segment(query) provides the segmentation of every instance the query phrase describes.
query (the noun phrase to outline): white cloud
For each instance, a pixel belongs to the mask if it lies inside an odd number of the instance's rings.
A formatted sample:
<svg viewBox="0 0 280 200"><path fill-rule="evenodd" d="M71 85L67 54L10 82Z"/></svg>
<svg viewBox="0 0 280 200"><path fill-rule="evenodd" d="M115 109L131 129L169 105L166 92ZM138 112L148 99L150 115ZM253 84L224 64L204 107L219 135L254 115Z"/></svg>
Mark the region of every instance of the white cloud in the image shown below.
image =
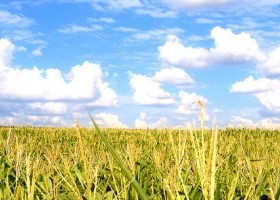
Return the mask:
<svg viewBox="0 0 280 200"><path fill-rule="evenodd" d="M168 121L166 117L160 117L157 121L150 123L149 126L151 128L164 128L168 127Z"/></svg>
<svg viewBox="0 0 280 200"><path fill-rule="evenodd" d="M200 109L199 105L195 102L200 101L202 102L207 105L208 101L205 97L198 95L195 93L194 92L190 93L182 91L179 91L178 95L180 99L180 102L177 108L176 113L183 114L197 114L200 110Z"/></svg>
<svg viewBox="0 0 280 200"><path fill-rule="evenodd" d="M137 7L141 7L142 5L141 1L139 0L97 0L95 1L90 1L91 5L96 9L99 10L103 10L107 8L110 9L117 10L128 9Z"/></svg>
<svg viewBox="0 0 280 200"><path fill-rule="evenodd" d="M179 67L203 67L207 65L208 64L208 60L209 54L207 50L203 48L201 48L185 47L179 39L179 38L174 35L168 35L167 41L164 45L159 47L159 57L162 61L174 66Z"/></svg>
<svg viewBox="0 0 280 200"><path fill-rule="evenodd" d="M180 86L190 86L195 84L194 80L183 70L178 68L172 67L164 68L159 71L156 71L154 76L151 77L144 75L130 73L130 85L133 90L134 94L133 93L133 98L138 104L145 105L170 105L175 103L174 99L170 93L161 88L161 84L175 85Z"/></svg>
<svg viewBox="0 0 280 200"><path fill-rule="evenodd" d="M214 47L209 49L197 47L185 46L176 35L169 35L165 44L159 47L159 58L164 62L177 67L204 67L219 64L233 64L256 63L264 59L264 54L260 51L256 40L252 39L250 35L245 33L237 34L233 33L231 29L224 29L218 26L213 28L211 32L211 36L214 41Z"/></svg>
<svg viewBox="0 0 280 200"><path fill-rule="evenodd" d="M233 116L228 125L229 127L233 127L244 128L244 127L249 128L254 128L256 126L254 122L251 119L239 116Z"/></svg>
<svg viewBox="0 0 280 200"><path fill-rule="evenodd" d="M146 113L140 113L140 116L136 119L134 124L135 128L147 128L148 126L147 122L146 121Z"/></svg>
<svg viewBox="0 0 280 200"><path fill-rule="evenodd" d="M251 119L246 117L238 116L233 116L228 125L230 127L247 128L254 128L271 129L279 129L280 127L280 119L278 118L265 118L260 120L254 121Z"/></svg>
<svg viewBox="0 0 280 200"><path fill-rule="evenodd" d="M17 48L16 46L16 51L21 52L26 52L28 50L23 46L18 46Z"/></svg>
<svg viewBox="0 0 280 200"><path fill-rule="evenodd" d="M9 40L5 39L0 39L0 70L6 67L10 66L13 56L13 52L15 49L15 47Z"/></svg>
<svg viewBox="0 0 280 200"><path fill-rule="evenodd" d="M100 91L109 87L101 81L102 73L99 65L87 62L85 62L81 65L74 66L67 75L63 76L60 70L50 68L45 70L41 70L35 67L32 69L21 69L5 68L0 71L1 83L2 81L0 95L3 99L21 99L33 101L38 100L45 100L60 101L65 100L69 101L73 100L88 101L97 100L100 96Z"/></svg>
<svg viewBox="0 0 280 200"><path fill-rule="evenodd" d="M183 70L179 68L171 67L170 68L166 68L162 69L161 70L156 72L153 78L155 81L168 84L179 85L184 85L186 86L194 84L194 80L191 78L189 74L188 74Z"/></svg>
<svg viewBox="0 0 280 200"><path fill-rule="evenodd" d="M275 75L279 76L280 74L280 46L273 50L273 51L269 53L264 61L259 64L259 68L265 72L266 74L271 75Z"/></svg>
<svg viewBox="0 0 280 200"><path fill-rule="evenodd" d="M161 0L166 3L173 8L178 9L195 8L205 8L218 7L226 5L235 1L236 0L214 0L216 1L208 0Z"/></svg>
<svg viewBox="0 0 280 200"><path fill-rule="evenodd" d="M0 89L0 96L2 100L25 101L33 102L44 101L71 102L81 102L93 105L100 105L112 106L116 104L117 96L107 83L102 80L103 74L100 65L85 61L82 65L75 65L67 74L63 74L59 69L49 68L44 70L36 67L29 69L26 68L18 69L10 67L12 53L15 48L11 42L2 39L0 42L0 78L1 82Z"/></svg>
<svg viewBox="0 0 280 200"><path fill-rule="evenodd" d="M0 125L5 126L9 126L17 124L15 122L15 118L13 117L1 117L0 115Z"/></svg>
<svg viewBox="0 0 280 200"><path fill-rule="evenodd" d="M74 25L72 24L60 29L58 29L58 32L66 34L78 33L85 32L93 32L101 30L103 30L103 27L99 25L92 25L88 26Z"/></svg>
<svg viewBox="0 0 280 200"><path fill-rule="evenodd" d="M25 113L14 113L13 116L9 116L1 117L0 115L0 125L11 126L29 125L50 126L67 126L67 124L61 116L54 116L38 115L34 114L29 115Z"/></svg>
<svg viewBox="0 0 280 200"><path fill-rule="evenodd" d="M99 64L91 63L86 61L80 65L73 66L68 73L63 73L58 69L50 68L44 69L40 69L36 67L32 68L12 68L12 61L13 53L17 48L8 40L4 39L0 39L0 78L1 82L0 87L0 103L2 111L1 124L12 123L15 125L23 124L46 125L54 125L63 126L68 124L66 122L73 120L71 113L75 113L98 107L108 107L115 106L117 102L117 96L114 90L110 88L109 84L103 80L104 75Z"/></svg>
<svg viewBox="0 0 280 200"><path fill-rule="evenodd" d="M270 112L275 113L280 113L280 100L279 102L280 96L280 87L273 89L267 92L259 93L255 94L255 96L265 108L269 110Z"/></svg>
<svg viewBox="0 0 280 200"><path fill-rule="evenodd" d="M248 77L242 81L235 83L231 86L230 92L235 93L256 93L267 92L271 90L273 90L273 88L280 88L280 81L275 79L271 79L265 78L255 79L251 76Z"/></svg>
<svg viewBox="0 0 280 200"><path fill-rule="evenodd" d="M196 21L197 23L202 24L212 24L216 23L216 21L212 19L206 18L202 18L204 17L200 18L197 18Z"/></svg>
<svg viewBox="0 0 280 200"><path fill-rule="evenodd" d="M270 79L266 78L254 79L254 78L250 76L243 81L238 82L232 85L231 89L230 91L234 93L252 93L252 95L256 97L265 108L269 111L273 113L280 113L280 100L279 102L280 96L280 80L276 79Z"/></svg>
<svg viewBox="0 0 280 200"><path fill-rule="evenodd" d="M142 4L140 0L107 0L108 3L110 8L117 9L125 9L129 8L138 7L142 6Z"/></svg>
<svg viewBox="0 0 280 200"><path fill-rule="evenodd" d="M129 32L127 33L132 32L138 32L139 30L134 28L128 27L116 27L118 28L114 28L113 30L123 32Z"/></svg>
<svg viewBox="0 0 280 200"><path fill-rule="evenodd" d="M139 32L132 35L133 38L139 40L144 40L157 39L161 40L162 39L168 34L178 34L184 32L184 30L179 28L174 27L176 28L160 29L156 29L145 31L139 31Z"/></svg>
<svg viewBox="0 0 280 200"><path fill-rule="evenodd" d="M258 126L261 128L268 129L280 129L280 119L278 118L266 118L268 119L263 119L260 121Z"/></svg>
<svg viewBox="0 0 280 200"><path fill-rule="evenodd" d="M31 52L31 55L34 56L42 56L42 52L40 47L38 48L37 48Z"/></svg>
<svg viewBox="0 0 280 200"><path fill-rule="evenodd" d="M25 123L27 124L34 125L38 124L46 126L65 126L66 124L66 122L59 116L41 116L33 115L29 115L25 117Z"/></svg>
<svg viewBox="0 0 280 200"><path fill-rule="evenodd" d="M188 35L188 40L191 41L196 41L194 42L207 40L210 38L208 36L204 36L194 35L190 35L189 37Z"/></svg>
<svg viewBox="0 0 280 200"><path fill-rule="evenodd" d="M59 0L60 2L75 3L90 3L93 8L97 10L111 9L115 10L128 9L142 6L142 4L140 0Z"/></svg>
<svg viewBox="0 0 280 200"><path fill-rule="evenodd" d="M146 122L148 121L147 117L145 113L140 113L140 116L136 119L134 124L135 128L164 128L168 126L168 122L167 118L163 117L162 117L156 121L154 122Z"/></svg>
<svg viewBox="0 0 280 200"><path fill-rule="evenodd" d="M231 29L224 29L220 27L216 27L211 30L211 35L214 40L215 44L215 48L210 50L217 61L215 62L222 63L227 63L225 62L234 63L242 63L258 61L264 59L264 54L260 51L257 43L255 39L252 39L250 35L246 33L234 34Z"/></svg>
<svg viewBox="0 0 280 200"><path fill-rule="evenodd" d="M261 0L257 1L251 0L243 0L249 5L260 6L264 7L263 6L275 5L279 5L280 3L280 1L278 0Z"/></svg>
<svg viewBox="0 0 280 200"><path fill-rule="evenodd" d="M117 128L126 128L129 127L125 124L121 123L118 116L110 113L97 113L99 114L95 114L94 116L96 119L97 124L102 127Z"/></svg>
<svg viewBox="0 0 280 200"><path fill-rule="evenodd" d="M154 18L175 18L176 16L176 12L169 10L165 11L159 8L153 7L155 8L146 8L138 9L137 8L136 13L142 15L146 15L150 16Z"/></svg>
<svg viewBox="0 0 280 200"><path fill-rule="evenodd" d="M21 16L13 14L7 11L1 11L0 9L0 24L12 26L19 27L27 27L31 25L33 23L31 19Z"/></svg>
<svg viewBox="0 0 280 200"><path fill-rule="evenodd" d="M169 92L167 92L161 88L161 84L153 80L153 78L143 75L136 74L130 73L130 85L134 91L133 98L136 103L143 105L170 105L175 103L175 102L172 96Z"/></svg>
<svg viewBox="0 0 280 200"><path fill-rule="evenodd" d="M125 9L129 8L138 7L142 6L142 4L140 0L107 0L110 8L117 9Z"/></svg>
<svg viewBox="0 0 280 200"><path fill-rule="evenodd" d="M89 21L92 22L98 22L111 23L115 23L115 20L112 18L106 17L102 17L100 18L96 18L98 19L93 18L89 18Z"/></svg>
<svg viewBox="0 0 280 200"><path fill-rule="evenodd" d="M52 114L61 115L66 113L68 109L68 107L66 103L56 102L46 102L48 103L42 102L34 102L36 103L31 103L27 106L31 108L30 109L34 110L38 112L39 111L46 114Z"/></svg>

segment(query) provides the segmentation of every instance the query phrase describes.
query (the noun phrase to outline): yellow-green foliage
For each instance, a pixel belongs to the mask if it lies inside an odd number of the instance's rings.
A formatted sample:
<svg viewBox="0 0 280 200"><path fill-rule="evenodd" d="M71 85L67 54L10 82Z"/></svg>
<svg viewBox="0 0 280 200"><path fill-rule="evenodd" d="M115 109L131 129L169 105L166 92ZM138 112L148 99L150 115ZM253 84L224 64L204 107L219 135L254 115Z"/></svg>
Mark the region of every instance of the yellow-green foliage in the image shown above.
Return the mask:
<svg viewBox="0 0 280 200"><path fill-rule="evenodd" d="M272 199L279 199L280 195L280 131L236 129L217 130L215 139L214 130L205 130L202 137L202 130L148 129L101 129L130 171L148 196L153 199L256 199L268 197ZM113 159L94 129L78 128L72 128L1 127L0 132L0 199L138 199L138 195Z"/></svg>

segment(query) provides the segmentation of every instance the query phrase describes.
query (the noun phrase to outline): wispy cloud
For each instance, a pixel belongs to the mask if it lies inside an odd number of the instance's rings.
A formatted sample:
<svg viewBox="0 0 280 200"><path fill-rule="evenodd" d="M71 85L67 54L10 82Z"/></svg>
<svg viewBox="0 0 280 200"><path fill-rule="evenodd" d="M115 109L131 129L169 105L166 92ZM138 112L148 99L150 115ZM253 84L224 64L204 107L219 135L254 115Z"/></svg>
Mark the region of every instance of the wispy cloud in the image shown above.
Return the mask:
<svg viewBox="0 0 280 200"><path fill-rule="evenodd" d="M212 24L217 23L217 21L213 19L205 18L197 18L195 21L200 24Z"/></svg>
<svg viewBox="0 0 280 200"><path fill-rule="evenodd" d="M42 48L39 47L35 49L31 52L32 57L33 56L42 56Z"/></svg>
<svg viewBox="0 0 280 200"><path fill-rule="evenodd" d="M122 32L126 32L131 33L140 31L139 30L139 29L128 27L115 27L117 28L113 28L113 30Z"/></svg>
<svg viewBox="0 0 280 200"><path fill-rule="evenodd" d="M184 30L180 28L175 27L175 28L158 29L154 29L146 31L139 31L139 32L132 35L132 38L139 40L152 40L150 39L156 40L161 39L159 40L165 39L168 34L179 34L184 32Z"/></svg>
<svg viewBox="0 0 280 200"><path fill-rule="evenodd" d="M5 11L1 11L0 9L0 26L3 25L7 26L20 27L29 27L33 22L34 21L26 17L10 13L11 12Z"/></svg>
<svg viewBox="0 0 280 200"><path fill-rule="evenodd" d="M224 6L230 4L234 2L236 2L236 0L218 0L214 1L210 0L199 0L195 1L177 0L161 0L164 2L174 9L178 9L178 10L182 9L193 8L208 8L219 7Z"/></svg>
<svg viewBox="0 0 280 200"><path fill-rule="evenodd" d="M115 23L116 21L112 18L106 17L102 17L100 18L88 18L89 22L98 22L111 23Z"/></svg>
<svg viewBox="0 0 280 200"><path fill-rule="evenodd" d="M93 32L103 30L103 27L99 25L95 25L85 26L77 25L71 24L73 25L68 25L65 27L58 29L58 32L66 34L78 33L85 32Z"/></svg>
<svg viewBox="0 0 280 200"><path fill-rule="evenodd" d="M177 16L176 12L175 12L171 10L164 10L160 8L156 7L150 7L152 8L147 7L149 8L140 8L136 10L136 13L140 15L146 15L150 16L154 18L175 18Z"/></svg>
<svg viewBox="0 0 280 200"><path fill-rule="evenodd" d="M112 10L117 10L128 9L142 6L142 4L140 0L59 0L59 2L64 3L89 3L94 9L99 10L103 10L107 9Z"/></svg>

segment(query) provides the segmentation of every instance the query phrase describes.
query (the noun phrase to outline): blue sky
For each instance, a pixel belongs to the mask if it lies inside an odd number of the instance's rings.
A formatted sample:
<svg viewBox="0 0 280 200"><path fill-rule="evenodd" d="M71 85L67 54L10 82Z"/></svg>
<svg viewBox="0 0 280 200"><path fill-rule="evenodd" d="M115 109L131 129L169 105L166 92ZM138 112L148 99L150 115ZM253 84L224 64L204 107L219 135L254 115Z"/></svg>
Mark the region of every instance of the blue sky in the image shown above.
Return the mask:
<svg viewBox="0 0 280 200"><path fill-rule="evenodd" d="M19 124L71 126L77 117L81 125L89 126L89 111L102 127L185 127L199 118L199 106L193 102L199 100L206 104L206 119L209 127L215 115L218 127L233 126L242 126L271 128L280 127L280 0L261 0L257 2L250 0L196 0L35 0L1 0L0 5L0 121L2 125Z"/></svg>

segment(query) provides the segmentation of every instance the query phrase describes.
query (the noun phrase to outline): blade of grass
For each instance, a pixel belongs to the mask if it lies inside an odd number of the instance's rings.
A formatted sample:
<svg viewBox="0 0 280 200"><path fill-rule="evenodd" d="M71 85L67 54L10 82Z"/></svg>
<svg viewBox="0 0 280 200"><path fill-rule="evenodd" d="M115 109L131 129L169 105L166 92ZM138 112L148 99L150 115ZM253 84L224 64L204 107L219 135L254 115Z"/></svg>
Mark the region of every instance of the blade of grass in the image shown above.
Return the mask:
<svg viewBox="0 0 280 200"><path fill-rule="evenodd" d="M114 149L113 147L109 142L106 137L102 132L93 118L90 114L89 114L91 121L93 124L98 134L101 138L107 148L112 155L115 160L121 169L123 173L132 185L142 200L148 200L148 198L146 194L139 184L135 179L135 178L129 171L125 166L115 150Z"/></svg>

